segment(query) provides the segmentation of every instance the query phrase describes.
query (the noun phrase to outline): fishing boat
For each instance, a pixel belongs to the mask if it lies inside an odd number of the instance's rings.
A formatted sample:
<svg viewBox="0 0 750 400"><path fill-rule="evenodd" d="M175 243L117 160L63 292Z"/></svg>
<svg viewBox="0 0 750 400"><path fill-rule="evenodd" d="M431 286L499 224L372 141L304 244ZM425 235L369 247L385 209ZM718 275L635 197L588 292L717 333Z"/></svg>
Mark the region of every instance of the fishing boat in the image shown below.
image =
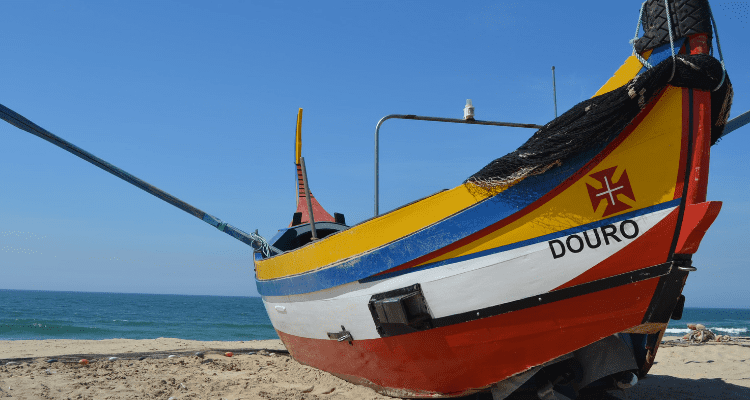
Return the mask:
<svg viewBox="0 0 750 400"><path fill-rule="evenodd" d="M728 121L733 93L707 0L649 0L642 5L638 23L644 25L644 35L633 39L633 53L596 94L538 129L520 148L491 162L458 185L380 215L376 202L375 217L350 227L342 214L329 214L311 193L301 147L302 109L297 116L295 159L297 206L290 224L270 240L241 230L161 190L49 132L1 104L0 118L76 155L254 247L255 282L275 330L295 360L396 398L457 397L487 391L497 400L522 392L544 399L573 399L585 391L629 388L649 372L669 319L680 319L685 299L682 290L703 236L721 210L721 202L707 200L710 147L725 135L750 122L750 111ZM387 117L392 118L528 127L532 125L474 120L469 103L463 120L405 115ZM714 38L719 59L712 56Z"/></svg>
<svg viewBox="0 0 750 400"><path fill-rule="evenodd" d="M706 200L710 148L724 132L732 97L731 84L721 61L711 56L714 33L708 1L647 0L640 12L645 34L633 40L634 52L594 96L542 127L519 149L492 162L453 189L443 191L350 227L342 217L331 217L310 194L301 160L299 118L295 158L299 204L291 224L268 242L279 252L269 256L256 252L256 285L279 337L295 360L394 397L455 397L488 390L499 400L518 390L533 390L541 399L574 398L585 388L614 389L632 386L649 371L670 318L679 319L685 300L681 293L701 240L721 209L721 202Z"/></svg>

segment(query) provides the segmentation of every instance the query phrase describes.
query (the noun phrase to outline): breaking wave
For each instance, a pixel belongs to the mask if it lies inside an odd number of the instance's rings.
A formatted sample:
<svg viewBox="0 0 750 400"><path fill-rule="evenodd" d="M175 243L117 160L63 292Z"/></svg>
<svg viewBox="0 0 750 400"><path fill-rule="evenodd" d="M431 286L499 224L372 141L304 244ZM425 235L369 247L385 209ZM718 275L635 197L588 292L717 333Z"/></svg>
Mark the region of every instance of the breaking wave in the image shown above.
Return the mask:
<svg viewBox="0 0 750 400"><path fill-rule="evenodd" d="M708 327L706 328L714 332L719 332L723 334L735 335L739 335L748 332L748 328L734 328L712 327ZM688 333L692 330L685 328L686 329L672 328L667 328L664 333L671 334L683 334Z"/></svg>

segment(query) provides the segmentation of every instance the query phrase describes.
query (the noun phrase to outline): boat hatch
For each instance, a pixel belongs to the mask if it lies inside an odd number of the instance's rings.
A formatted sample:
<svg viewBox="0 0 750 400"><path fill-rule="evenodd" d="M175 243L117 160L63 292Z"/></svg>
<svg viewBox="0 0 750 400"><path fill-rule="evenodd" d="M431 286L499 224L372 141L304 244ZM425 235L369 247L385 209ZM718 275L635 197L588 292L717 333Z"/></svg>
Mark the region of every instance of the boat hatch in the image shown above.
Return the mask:
<svg viewBox="0 0 750 400"><path fill-rule="evenodd" d="M409 333L432 328L432 317L419 283L411 286L373 295L368 305L380 337L385 337Z"/></svg>
<svg viewBox="0 0 750 400"><path fill-rule="evenodd" d="M311 226L308 222L307 224L299 225L288 228L282 229L268 243L284 252L293 250L311 242L312 233ZM333 222L315 222L318 239L322 239L331 234L345 230L349 228L347 225Z"/></svg>

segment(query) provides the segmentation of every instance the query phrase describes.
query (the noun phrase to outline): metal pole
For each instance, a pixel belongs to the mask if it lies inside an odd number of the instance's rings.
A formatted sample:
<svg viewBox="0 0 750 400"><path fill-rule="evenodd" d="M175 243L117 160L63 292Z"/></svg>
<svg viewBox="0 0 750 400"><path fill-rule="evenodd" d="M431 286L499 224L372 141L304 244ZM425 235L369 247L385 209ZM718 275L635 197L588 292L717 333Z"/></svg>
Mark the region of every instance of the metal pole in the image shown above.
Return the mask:
<svg viewBox="0 0 750 400"><path fill-rule="evenodd" d="M374 179L375 183L374 190L374 217L377 217L379 214L379 131L380 127L383 122L391 117L390 115L382 118L377 124L375 133L374 154Z"/></svg>
<svg viewBox="0 0 750 400"><path fill-rule="evenodd" d="M144 181L63 139L55 135L10 109L0 104L0 118L17 127L51 143L137 187L170 204L198 218L250 246L257 250L269 249L274 253L282 253L279 249L269 245L263 238L254 234L249 234L171 195L155 187Z"/></svg>
<svg viewBox="0 0 750 400"><path fill-rule="evenodd" d="M748 111L728 121L726 124L723 132L719 139L723 137L729 133L749 123L750 123L750 111Z"/></svg>
<svg viewBox="0 0 750 400"><path fill-rule="evenodd" d="M399 119L422 120L427 121L485 125L515 127L540 129L544 126L533 124L525 124L501 122L492 121L470 120L447 118L432 117L411 115L391 114L380 119L376 126L374 142L375 147L374 154L375 159L374 162L375 171L374 175L375 179L374 192L374 215L376 218L379 214L379 130L384 121L394 118Z"/></svg>
<svg viewBox="0 0 750 400"><path fill-rule="evenodd" d="M311 240L316 240L318 239L316 231L310 193L306 171L304 157L300 157L301 166L303 178L303 182L305 187L305 193L308 211L309 219L311 226L312 236Z"/></svg>
<svg viewBox="0 0 750 400"><path fill-rule="evenodd" d="M557 108L556 93L555 71L555 67L553 66L552 66L553 90L553 96L554 104L555 118L557 118L558 114Z"/></svg>

